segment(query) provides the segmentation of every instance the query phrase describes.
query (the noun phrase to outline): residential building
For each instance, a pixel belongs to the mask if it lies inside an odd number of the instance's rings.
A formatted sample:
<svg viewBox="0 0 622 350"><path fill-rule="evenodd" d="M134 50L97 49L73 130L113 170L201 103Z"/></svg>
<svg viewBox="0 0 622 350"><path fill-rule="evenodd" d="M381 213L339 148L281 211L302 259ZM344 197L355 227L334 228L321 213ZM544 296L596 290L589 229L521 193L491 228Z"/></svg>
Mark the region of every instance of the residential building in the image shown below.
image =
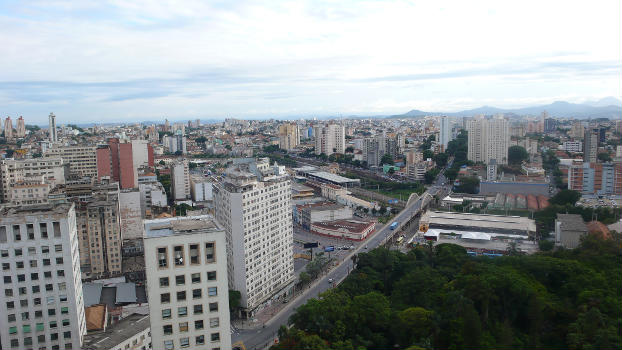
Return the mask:
<svg viewBox="0 0 622 350"><path fill-rule="evenodd" d="M343 154L345 153L345 129L343 125L331 123L324 126L318 126L314 128L315 142L315 152L317 155L324 154L328 156L334 153Z"/></svg>
<svg viewBox="0 0 622 350"><path fill-rule="evenodd" d="M447 116L443 116L439 118L439 130L440 128L439 137L439 141L442 146L444 152L447 148L448 142L451 141L451 125L448 117Z"/></svg>
<svg viewBox="0 0 622 350"><path fill-rule="evenodd" d="M147 140L131 140L132 148L132 157L133 165L135 169L139 169L145 167L154 167L154 156L152 147Z"/></svg>
<svg viewBox="0 0 622 350"><path fill-rule="evenodd" d="M97 178L97 146L54 146L53 144L52 148L47 149L44 153L44 157L49 157L62 158L64 163L69 165L69 169L70 173L81 177L91 177L93 180Z"/></svg>
<svg viewBox="0 0 622 350"><path fill-rule="evenodd" d="M223 180L213 185L216 217L227 233L228 266L230 288L241 292L242 317L252 317L256 308L269 300L286 297L292 291L294 280L293 257L293 229L291 207L291 182L283 166L270 166L268 158L257 159L234 159L234 164L226 170Z"/></svg>
<svg viewBox="0 0 622 350"><path fill-rule="evenodd" d="M143 217L142 215L143 211L141 207L141 192L137 189L124 189L119 192L119 211L120 233L121 238L123 241L133 239L139 239L142 237L143 229L142 221Z"/></svg>
<svg viewBox="0 0 622 350"><path fill-rule="evenodd" d="M225 230L210 216L183 217L149 220L144 221L144 238L147 291L150 312L151 334L153 348L169 350L189 347L196 350L231 349L231 339L228 292L229 286L227 241Z"/></svg>
<svg viewBox="0 0 622 350"><path fill-rule="evenodd" d="M50 113L48 118L49 120L49 126L48 130L49 136L49 140L52 144L57 142L58 140L56 122L56 118L54 114Z"/></svg>
<svg viewBox="0 0 622 350"><path fill-rule="evenodd" d="M151 339L150 320L149 316L138 314L133 314L124 318L117 323L100 331L89 333L84 337L83 349L94 350L147 350L151 349ZM103 313L106 310L104 305L98 305L103 307Z"/></svg>
<svg viewBox="0 0 622 350"><path fill-rule="evenodd" d="M172 136L167 136L165 140L163 140L163 144L167 146L169 150L169 152L174 154L180 152L183 154L187 154L187 141L180 129L176 134Z"/></svg>
<svg viewBox="0 0 622 350"><path fill-rule="evenodd" d="M142 215L145 219L164 210L167 206L168 202L165 189L159 181L139 183L139 186Z"/></svg>
<svg viewBox="0 0 622 350"><path fill-rule="evenodd" d="M192 200L196 202L200 202L209 201L213 200L213 192L212 190L213 182L203 176L199 175L192 175L190 178L191 192Z"/></svg>
<svg viewBox="0 0 622 350"><path fill-rule="evenodd" d="M562 148L564 151L571 152L575 153L584 151L583 150L583 143L580 141L566 141L562 144Z"/></svg>
<svg viewBox="0 0 622 350"><path fill-rule="evenodd" d="M279 148L284 149L282 150L290 151L296 148L300 143L300 137L298 125L291 123L288 123L279 125Z"/></svg>
<svg viewBox="0 0 622 350"><path fill-rule="evenodd" d="M40 181L43 176L42 182L52 186L65 183L65 167L62 159L57 157L50 157L46 158L40 158L17 160L8 159L6 160L0 160L0 200L5 203L10 201L10 189L12 185L34 181Z"/></svg>
<svg viewBox="0 0 622 350"><path fill-rule="evenodd" d="M589 163L596 163L597 161L598 146L599 134L599 128L586 128L584 135L584 148L583 153L584 151L583 158L584 162Z"/></svg>
<svg viewBox="0 0 622 350"><path fill-rule="evenodd" d="M575 139L583 139L584 137L584 133L585 129L582 124L581 122L577 121L572 123L571 129L569 135Z"/></svg>
<svg viewBox="0 0 622 350"><path fill-rule="evenodd" d="M406 152L406 164L409 165L413 165L423 161L423 156L422 152L420 152L414 149L412 149Z"/></svg>
<svg viewBox="0 0 622 350"><path fill-rule="evenodd" d="M4 122L4 136L6 140L11 140L14 138L13 131L12 121L9 115L7 117Z"/></svg>
<svg viewBox="0 0 622 350"><path fill-rule="evenodd" d="M110 138L107 145L98 147L96 151L97 155L97 176L99 181L106 177L114 181L119 182L121 189L132 188L138 187L137 179L138 177L137 170L134 166L133 158L132 143L122 142L117 138Z"/></svg>
<svg viewBox="0 0 622 350"><path fill-rule="evenodd" d="M0 208L0 252L3 270L4 291L0 296L0 344L2 349L81 349L86 329L76 226L75 211L73 204L48 205L39 206Z"/></svg>
<svg viewBox="0 0 622 350"><path fill-rule="evenodd" d="M568 169L568 189L578 191L584 194L607 195L618 195L622 194L622 162L596 163L573 162Z"/></svg>
<svg viewBox="0 0 622 350"><path fill-rule="evenodd" d="M190 180L188 160L184 160L175 162L171 168L171 193L174 200L186 200L191 198L190 187Z"/></svg>
<svg viewBox="0 0 622 350"><path fill-rule="evenodd" d="M568 249L573 249L579 246L582 237L588 234L587 227L580 214L559 214L558 212L555 222L555 233L556 243Z"/></svg>
<svg viewBox="0 0 622 350"><path fill-rule="evenodd" d="M26 205L44 204L48 202L48 194L51 188L50 184L44 182L42 176L40 181L27 181L10 185L9 190L9 202L13 205L19 206Z"/></svg>
<svg viewBox="0 0 622 350"><path fill-rule="evenodd" d="M25 123L23 117L21 116L17 119L16 128L16 136L17 138L21 138L25 137L26 133Z"/></svg>
<svg viewBox="0 0 622 350"><path fill-rule="evenodd" d="M507 120L501 116L497 116L491 119L487 119L482 117L477 117L467 121L468 141L468 159L474 162L478 162L489 163L491 159L495 159L498 165L507 164L508 152L510 139L509 135L509 125Z"/></svg>

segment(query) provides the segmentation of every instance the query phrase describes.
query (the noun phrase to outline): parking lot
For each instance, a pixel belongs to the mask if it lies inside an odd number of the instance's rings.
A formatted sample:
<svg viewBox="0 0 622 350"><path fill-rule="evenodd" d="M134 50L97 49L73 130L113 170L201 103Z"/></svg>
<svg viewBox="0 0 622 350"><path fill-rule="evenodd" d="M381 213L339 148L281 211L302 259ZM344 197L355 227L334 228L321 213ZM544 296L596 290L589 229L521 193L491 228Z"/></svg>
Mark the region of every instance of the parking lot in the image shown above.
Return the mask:
<svg viewBox="0 0 622 350"><path fill-rule="evenodd" d="M349 250L358 247L362 243L340 238L333 238L315 234L305 229L298 225L294 225L294 253L305 253L309 250L303 248L303 243L319 243L319 247L313 249L313 253L324 252L325 248L330 246L334 246L334 251L327 253L333 258L342 258L348 255Z"/></svg>

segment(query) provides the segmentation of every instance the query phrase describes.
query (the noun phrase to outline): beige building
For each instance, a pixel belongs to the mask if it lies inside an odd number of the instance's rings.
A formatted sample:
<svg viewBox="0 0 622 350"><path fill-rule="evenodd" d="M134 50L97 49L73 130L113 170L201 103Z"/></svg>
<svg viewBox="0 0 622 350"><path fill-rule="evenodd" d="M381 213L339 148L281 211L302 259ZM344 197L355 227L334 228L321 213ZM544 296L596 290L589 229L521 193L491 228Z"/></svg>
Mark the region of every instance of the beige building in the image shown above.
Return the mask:
<svg viewBox="0 0 622 350"><path fill-rule="evenodd" d="M44 182L52 186L65 183L65 167L62 159L58 157L50 158L39 158L19 160L15 160L9 159L0 161L0 201L5 202L10 202L10 189L12 185L34 180L38 181L42 176Z"/></svg>
<svg viewBox="0 0 622 350"><path fill-rule="evenodd" d="M65 164L69 164L70 172L71 174L75 174L81 177L90 177L94 179L97 177L97 165L96 146L60 146L58 147L53 147L47 150L44 154L45 157L61 158Z"/></svg>
<svg viewBox="0 0 622 350"><path fill-rule="evenodd" d="M294 149L298 146L300 142L300 138L299 129L297 125L292 123L282 124L279 127L279 148L289 151Z"/></svg>
<svg viewBox="0 0 622 350"><path fill-rule="evenodd" d="M20 206L25 205L31 205L47 203L48 201L48 196L50 189L50 185L46 183L36 182L28 182L24 183L12 184L9 190L9 201L11 204Z"/></svg>
<svg viewBox="0 0 622 350"><path fill-rule="evenodd" d="M317 155L324 154L328 156L334 153L345 154L345 131L344 126L337 124L329 124L324 126L319 126L314 128L315 142L315 152Z"/></svg>
<svg viewBox="0 0 622 350"><path fill-rule="evenodd" d="M468 159L474 162L482 162L488 164L491 159L495 159L497 164L507 164L508 160L508 149L510 145L509 121L502 116L497 116L491 119L481 117L477 117L467 121L468 141Z"/></svg>
<svg viewBox="0 0 622 350"><path fill-rule="evenodd" d="M191 198L190 183L189 168L188 161L184 159L183 161L179 161L174 163L171 168L171 192L174 200L186 200Z"/></svg>

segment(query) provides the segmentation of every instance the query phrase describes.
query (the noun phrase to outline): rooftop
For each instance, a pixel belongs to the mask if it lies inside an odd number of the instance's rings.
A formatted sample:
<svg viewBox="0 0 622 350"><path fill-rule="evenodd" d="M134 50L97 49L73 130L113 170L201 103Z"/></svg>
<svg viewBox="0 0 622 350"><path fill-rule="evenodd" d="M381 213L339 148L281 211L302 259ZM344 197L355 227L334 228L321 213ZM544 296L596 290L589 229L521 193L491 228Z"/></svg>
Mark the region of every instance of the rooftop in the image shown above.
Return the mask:
<svg viewBox="0 0 622 350"><path fill-rule="evenodd" d="M180 217L164 218L144 221L145 234L145 238L150 238L176 235L189 234L212 231L219 231L221 229L211 215L199 215L201 216Z"/></svg>
<svg viewBox="0 0 622 350"><path fill-rule="evenodd" d="M427 211L421 218L421 222L427 222L430 224L467 227L475 227L491 229L526 231L535 232L536 228L535 221L525 217L479 214L447 212Z"/></svg>
<svg viewBox="0 0 622 350"><path fill-rule="evenodd" d="M136 314L132 314L112 326L108 327L106 331L88 334L84 338L83 349L96 350L105 350L112 349L119 344L150 327L149 316L140 315Z"/></svg>
<svg viewBox="0 0 622 350"><path fill-rule="evenodd" d="M338 175L322 171L317 171L319 172L313 172L308 175L311 176L335 183L341 183L345 184L346 183L357 182L361 181L358 179L354 179L348 178Z"/></svg>
<svg viewBox="0 0 622 350"><path fill-rule="evenodd" d="M579 231L583 231L587 232L587 226L583 220L582 216L578 214L563 214L557 213L557 221L561 221L561 229L564 230Z"/></svg>
<svg viewBox="0 0 622 350"><path fill-rule="evenodd" d="M360 232L374 225L374 222L370 221L357 220L349 219L344 220L339 220L320 222L316 222L311 225L316 226L332 229L337 229L341 228L346 229L351 232Z"/></svg>
<svg viewBox="0 0 622 350"><path fill-rule="evenodd" d="M63 203L61 204L46 204L27 206L22 206L16 207L6 206L0 207L0 217L23 216L29 215L54 214L66 214L70 210L73 205L72 203Z"/></svg>

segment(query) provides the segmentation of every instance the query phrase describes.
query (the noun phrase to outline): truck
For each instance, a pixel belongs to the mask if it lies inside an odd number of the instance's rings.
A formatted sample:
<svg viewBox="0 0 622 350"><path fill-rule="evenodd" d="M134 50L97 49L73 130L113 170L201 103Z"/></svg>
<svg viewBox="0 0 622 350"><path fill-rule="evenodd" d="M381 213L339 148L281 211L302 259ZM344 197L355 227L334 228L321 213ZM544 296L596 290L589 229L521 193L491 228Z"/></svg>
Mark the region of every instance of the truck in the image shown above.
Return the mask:
<svg viewBox="0 0 622 350"><path fill-rule="evenodd" d="M394 230L398 227L399 223L399 222L396 221L394 222L390 225L390 230Z"/></svg>

